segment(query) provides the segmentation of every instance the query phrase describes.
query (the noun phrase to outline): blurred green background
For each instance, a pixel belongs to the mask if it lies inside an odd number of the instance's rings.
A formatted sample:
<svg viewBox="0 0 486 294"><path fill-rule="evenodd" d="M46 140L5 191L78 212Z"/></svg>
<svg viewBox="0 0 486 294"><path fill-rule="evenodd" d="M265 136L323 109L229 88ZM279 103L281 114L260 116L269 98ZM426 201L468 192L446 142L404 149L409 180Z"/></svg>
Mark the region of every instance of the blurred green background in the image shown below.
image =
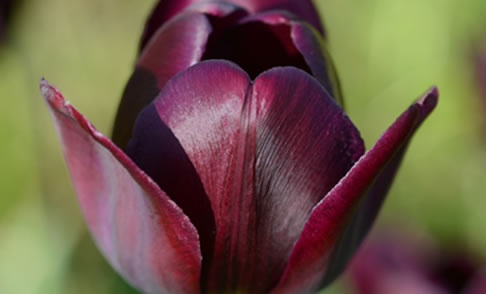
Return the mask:
<svg viewBox="0 0 486 294"><path fill-rule="evenodd" d="M0 294L14 294L137 293L115 274L96 250L82 220L54 130L38 90L38 81L43 76L58 87L68 99L105 134L110 134L114 115L120 96L134 64L138 39L145 19L154 1L85 0L81 1L47 0L40 1L24 0L15 12L6 38L0 48L0 274ZM474 74L473 52L478 41L486 38L486 0L407 0L316 0L328 32L331 53L337 65L346 100L347 110L369 147L386 127L417 97L432 85L438 85L441 94L438 108L426 122L415 137L378 221L378 227L397 222L419 227L447 246L458 244L486 259L486 154L485 129L481 128L484 116ZM348 283L342 280L329 289L328 293L347 293Z"/></svg>

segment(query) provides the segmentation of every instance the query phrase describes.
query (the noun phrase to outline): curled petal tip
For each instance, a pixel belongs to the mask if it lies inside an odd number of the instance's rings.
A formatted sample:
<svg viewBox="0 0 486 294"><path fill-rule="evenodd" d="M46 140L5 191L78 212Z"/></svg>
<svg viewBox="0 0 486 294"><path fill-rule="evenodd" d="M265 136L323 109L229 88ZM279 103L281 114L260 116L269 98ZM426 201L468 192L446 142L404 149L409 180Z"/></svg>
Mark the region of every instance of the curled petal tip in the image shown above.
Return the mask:
<svg viewBox="0 0 486 294"><path fill-rule="evenodd" d="M437 104L438 100L439 92L437 87L433 86L420 98L417 100L417 104L424 107L429 112L433 110Z"/></svg>

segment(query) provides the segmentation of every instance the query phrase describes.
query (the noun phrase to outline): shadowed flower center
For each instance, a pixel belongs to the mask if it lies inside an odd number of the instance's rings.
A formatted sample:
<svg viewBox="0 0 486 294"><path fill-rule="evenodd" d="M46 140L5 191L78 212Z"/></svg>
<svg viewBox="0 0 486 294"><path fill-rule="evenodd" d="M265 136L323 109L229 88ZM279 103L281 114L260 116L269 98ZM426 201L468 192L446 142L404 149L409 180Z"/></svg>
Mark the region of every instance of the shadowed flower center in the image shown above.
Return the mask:
<svg viewBox="0 0 486 294"><path fill-rule="evenodd" d="M304 58L295 46L291 37L291 27L287 24L270 25L259 21L252 21L227 27L228 20L224 18L210 17L211 23L215 31L209 38L202 60L217 59L223 59L231 61L237 64L245 70L249 75L251 79L255 79L259 74L271 68L279 66L293 66L303 70L312 75L312 73Z"/></svg>

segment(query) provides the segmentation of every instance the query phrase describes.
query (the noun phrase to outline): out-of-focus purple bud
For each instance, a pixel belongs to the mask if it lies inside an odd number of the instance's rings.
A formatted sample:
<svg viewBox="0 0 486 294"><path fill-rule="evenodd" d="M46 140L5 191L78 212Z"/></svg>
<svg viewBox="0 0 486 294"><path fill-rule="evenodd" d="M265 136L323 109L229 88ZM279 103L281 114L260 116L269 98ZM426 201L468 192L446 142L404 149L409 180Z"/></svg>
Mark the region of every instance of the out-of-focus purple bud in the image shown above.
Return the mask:
<svg viewBox="0 0 486 294"><path fill-rule="evenodd" d="M422 238L410 233L403 232L399 234L393 233L385 234L367 241L352 260L349 269L350 277L354 286L355 293L360 294L408 293L429 294L475 294L486 293L486 264L480 262L479 258L458 249L444 249L439 247L429 239Z"/></svg>

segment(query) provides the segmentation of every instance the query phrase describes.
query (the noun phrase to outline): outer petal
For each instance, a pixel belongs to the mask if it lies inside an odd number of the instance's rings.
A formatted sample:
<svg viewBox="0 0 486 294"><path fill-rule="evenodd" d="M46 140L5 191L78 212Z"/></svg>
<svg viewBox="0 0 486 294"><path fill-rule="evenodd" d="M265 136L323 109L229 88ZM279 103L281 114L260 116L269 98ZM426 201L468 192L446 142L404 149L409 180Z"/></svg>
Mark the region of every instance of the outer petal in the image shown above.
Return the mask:
<svg viewBox="0 0 486 294"><path fill-rule="evenodd" d="M99 248L117 271L132 284L146 293L199 293L200 269L201 259L197 232L186 216L182 212L152 180L144 173L119 149L92 126L76 109L72 107L54 87L41 80L41 91L47 103L60 138L75 190L87 223Z"/></svg>
<svg viewBox="0 0 486 294"><path fill-rule="evenodd" d="M411 136L420 124L436 105L438 94L437 89L433 88L420 99L406 110L384 133L375 144L353 167L348 173L313 210L291 254L287 268L281 280L272 293L311 293L332 280L341 272L351 255L358 246L369 229L375 217L406 147ZM352 221L348 222L352 212L362 199L364 201L354 215ZM345 229L345 235L340 234Z"/></svg>
<svg viewBox="0 0 486 294"><path fill-rule="evenodd" d="M294 68L279 68L268 71L258 77L253 85L241 69L226 61L208 61L199 63L170 80L154 103L161 120L166 124L177 138L200 177L211 204L216 223L216 235L213 259L202 259L209 275L208 291L212 293L243 291L250 293L265 293L277 283L284 269L292 247L312 209L363 153L363 144L356 129L342 111L327 94L317 81L307 74ZM147 135L139 153L150 153L154 139Z"/></svg>
<svg viewBox="0 0 486 294"><path fill-rule="evenodd" d="M140 46L140 50L141 52L155 32L167 21L190 5L207 2L229 2L240 6L252 13L273 9L286 10L308 22L323 34L323 30L318 13L317 12L313 5L311 0L301 0L297 1L293 0L230 0L226 1L190 0L161 0L154 8L149 18L146 23Z"/></svg>

